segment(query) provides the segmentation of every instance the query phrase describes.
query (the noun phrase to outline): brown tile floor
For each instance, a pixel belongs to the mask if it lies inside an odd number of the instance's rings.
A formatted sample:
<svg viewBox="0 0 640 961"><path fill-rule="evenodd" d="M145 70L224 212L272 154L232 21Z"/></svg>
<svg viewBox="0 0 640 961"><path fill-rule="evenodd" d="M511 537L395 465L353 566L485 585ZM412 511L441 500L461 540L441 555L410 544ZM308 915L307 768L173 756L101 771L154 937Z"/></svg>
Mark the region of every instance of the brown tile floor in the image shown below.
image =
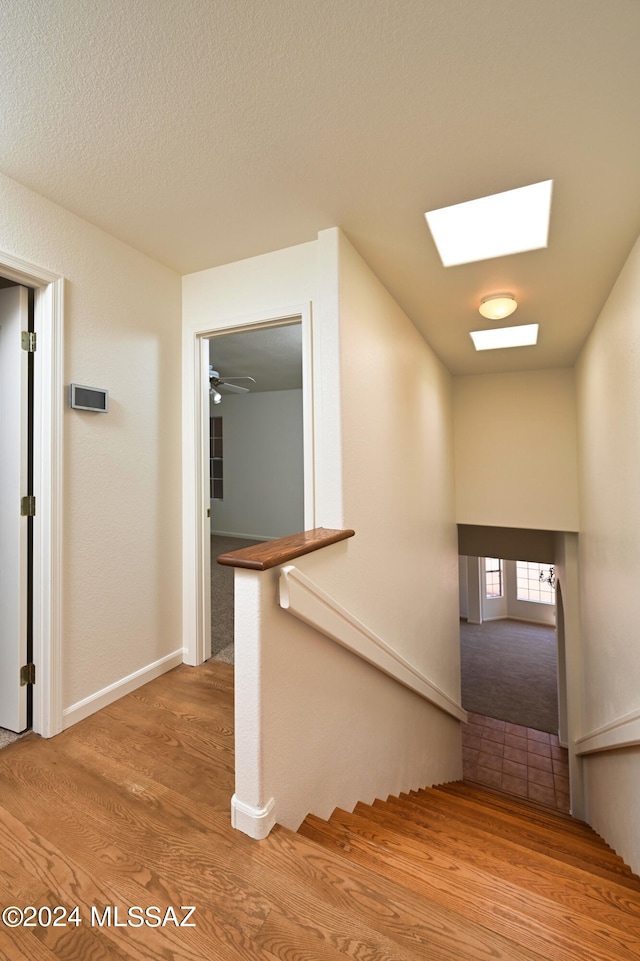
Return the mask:
<svg viewBox="0 0 640 961"><path fill-rule="evenodd" d="M466 724L462 725L463 773L466 779L541 803L558 810L569 811L568 751L560 746L557 736L503 721L470 713Z"/></svg>

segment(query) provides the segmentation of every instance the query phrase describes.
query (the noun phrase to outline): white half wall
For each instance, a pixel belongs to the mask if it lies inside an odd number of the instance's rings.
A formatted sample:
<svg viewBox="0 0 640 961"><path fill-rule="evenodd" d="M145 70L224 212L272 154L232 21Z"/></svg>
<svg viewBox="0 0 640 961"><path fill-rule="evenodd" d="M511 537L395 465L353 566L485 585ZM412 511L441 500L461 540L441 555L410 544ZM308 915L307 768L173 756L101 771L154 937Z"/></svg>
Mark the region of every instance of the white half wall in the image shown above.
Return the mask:
<svg viewBox="0 0 640 961"><path fill-rule="evenodd" d="M548 530L578 531L578 487L574 374L572 368L485 375L461 376L453 378L455 448L456 520L461 524Z"/></svg>
<svg viewBox="0 0 640 961"><path fill-rule="evenodd" d="M223 500L211 500L211 529L213 533L228 533L259 539L276 538L304 530L303 398L301 390L284 390L238 395L224 394L222 401L211 409L212 416L222 416L223 430Z"/></svg>
<svg viewBox="0 0 640 961"><path fill-rule="evenodd" d="M57 574L62 580L62 708L66 710L160 662L181 649L180 404L180 278L175 273L67 211L0 174L0 250L65 277L64 338L64 381L109 388L111 405L107 415L65 409L63 419L62 569Z"/></svg>
<svg viewBox="0 0 640 961"><path fill-rule="evenodd" d="M295 831L309 811L327 819L337 805L352 810L357 801L368 802L395 793L461 777L460 724L455 720L273 603L278 591L279 567L264 573L236 570L236 678L242 678L243 697L236 696L236 781L234 803L234 824L252 836L263 837L276 822ZM317 580L327 566L343 569L350 549L344 542L295 560L298 568Z"/></svg>
<svg viewBox="0 0 640 961"><path fill-rule="evenodd" d="M640 240L634 247L581 354L577 367L581 534L579 540L579 556L583 674L583 736L640 708L640 646L638 642L638 623L640 619L640 453ZM620 853L636 872L640 871L640 820L637 816L637 800L640 793L640 747L629 747L610 754L595 754L584 759L587 820Z"/></svg>

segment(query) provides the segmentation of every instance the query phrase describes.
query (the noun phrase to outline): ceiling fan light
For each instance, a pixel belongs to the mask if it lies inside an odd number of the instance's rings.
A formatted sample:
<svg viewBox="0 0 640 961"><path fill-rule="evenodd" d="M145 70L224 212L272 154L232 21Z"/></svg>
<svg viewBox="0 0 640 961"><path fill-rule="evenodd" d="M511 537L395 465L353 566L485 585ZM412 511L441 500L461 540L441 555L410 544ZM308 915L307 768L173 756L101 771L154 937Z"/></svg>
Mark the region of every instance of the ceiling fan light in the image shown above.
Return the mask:
<svg viewBox="0 0 640 961"><path fill-rule="evenodd" d="M513 294L504 292L488 295L482 298L479 310L480 314L484 317L491 320L500 320L509 316L516 310L518 305Z"/></svg>
<svg viewBox="0 0 640 961"><path fill-rule="evenodd" d="M210 391L214 404L219 404L222 398L221 394L214 388L212 387Z"/></svg>

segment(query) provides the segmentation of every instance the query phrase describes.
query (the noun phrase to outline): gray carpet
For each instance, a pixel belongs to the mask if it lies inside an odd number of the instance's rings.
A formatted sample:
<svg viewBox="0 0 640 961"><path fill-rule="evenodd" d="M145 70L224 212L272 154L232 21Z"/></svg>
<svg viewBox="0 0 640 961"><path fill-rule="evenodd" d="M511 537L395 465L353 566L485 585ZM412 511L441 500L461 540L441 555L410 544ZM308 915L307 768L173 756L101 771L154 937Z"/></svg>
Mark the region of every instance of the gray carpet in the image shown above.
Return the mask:
<svg viewBox="0 0 640 961"><path fill-rule="evenodd" d="M23 732L23 734L15 734L14 732L7 730L3 728L0 728L0 749L5 747L24 736L24 734L29 732Z"/></svg>
<svg viewBox="0 0 640 961"><path fill-rule="evenodd" d="M558 733L557 655L556 629L510 620L499 620L477 625L460 622L461 646L462 705L468 711L551 733Z"/></svg>
<svg viewBox="0 0 640 961"><path fill-rule="evenodd" d="M221 554L240 549L261 542L248 539L219 535L211 535L211 605L212 627L212 657L230 664L234 664L234 569L217 563L216 558Z"/></svg>

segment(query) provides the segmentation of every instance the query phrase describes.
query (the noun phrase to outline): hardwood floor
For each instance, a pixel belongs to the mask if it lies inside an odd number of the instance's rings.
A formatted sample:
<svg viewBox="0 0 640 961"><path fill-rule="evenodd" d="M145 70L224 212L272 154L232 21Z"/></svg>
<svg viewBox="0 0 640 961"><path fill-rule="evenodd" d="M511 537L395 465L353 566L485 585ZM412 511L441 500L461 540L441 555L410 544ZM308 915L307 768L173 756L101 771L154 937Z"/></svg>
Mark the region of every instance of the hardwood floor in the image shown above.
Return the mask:
<svg viewBox="0 0 640 961"><path fill-rule="evenodd" d="M372 818L363 806L340 818L339 837L322 846L314 839L277 827L266 841L254 842L231 829L229 809L233 786L233 667L215 660L199 668L179 667L48 742L31 734L0 752L0 908L44 907L31 926L10 927L0 921L1 961L211 961L344 961L348 958L363 961L480 961L481 957L507 961L631 959L640 940L640 884L608 850L595 875L587 873L582 825L567 821L568 838L551 850L548 837L530 866L514 816L494 797L487 815L474 799L441 790L428 811L423 793L410 797L411 816L393 799L393 811L376 802ZM487 824L506 820L510 834L506 840L489 840ZM407 860L415 839L425 833L428 846ZM401 845L388 834L393 821L405 834ZM148 927L137 910L156 906ZM544 816L532 809L529 834ZM452 839L443 834L446 818L452 818ZM467 838L475 838L476 847L466 850ZM507 868L499 859L507 851ZM186 906L196 906L190 919Z"/></svg>

